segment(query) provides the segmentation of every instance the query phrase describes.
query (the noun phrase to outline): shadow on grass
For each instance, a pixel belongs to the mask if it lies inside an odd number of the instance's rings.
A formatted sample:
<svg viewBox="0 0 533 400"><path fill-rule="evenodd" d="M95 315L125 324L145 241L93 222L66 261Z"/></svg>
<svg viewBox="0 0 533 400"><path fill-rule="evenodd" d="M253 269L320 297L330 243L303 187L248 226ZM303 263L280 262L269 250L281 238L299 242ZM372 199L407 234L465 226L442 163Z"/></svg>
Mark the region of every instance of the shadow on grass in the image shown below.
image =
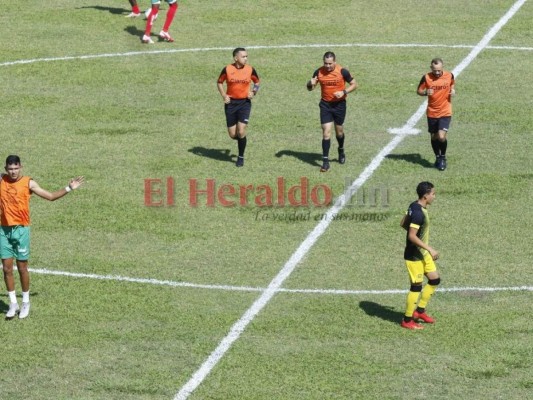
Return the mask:
<svg viewBox="0 0 533 400"><path fill-rule="evenodd" d="M419 165L426 168L434 168L434 164L431 162L423 158L422 157L419 153L411 153L409 154L390 154L386 156L387 159L404 161Z"/></svg>
<svg viewBox="0 0 533 400"><path fill-rule="evenodd" d="M237 156L232 156L229 149L211 149L203 147L197 146L187 150L196 155L209 158L220 161L230 162L234 162L234 158Z"/></svg>
<svg viewBox="0 0 533 400"><path fill-rule="evenodd" d="M128 33L133 36L139 37L139 39L141 39L144 33L144 30L143 30L131 25L124 28L124 31Z"/></svg>
<svg viewBox="0 0 533 400"><path fill-rule="evenodd" d="M381 319L395 323L400 323L403 317L403 312L394 311L394 308L390 306L384 306L380 304L373 302L365 301L361 301L359 304L360 308L369 316L381 318Z"/></svg>
<svg viewBox="0 0 533 400"><path fill-rule="evenodd" d="M278 158L285 156L291 156L296 158L300 160L313 166L321 166L322 156L321 154L305 152L299 152L291 150L282 150L275 154Z"/></svg>
<svg viewBox="0 0 533 400"><path fill-rule="evenodd" d="M115 15L121 14L125 14L130 12L132 11L127 9L121 8L112 7L100 6L84 6L82 7L77 7L77 9L95 9L101 11L106 11L112 14L117 14Z"/></svg>

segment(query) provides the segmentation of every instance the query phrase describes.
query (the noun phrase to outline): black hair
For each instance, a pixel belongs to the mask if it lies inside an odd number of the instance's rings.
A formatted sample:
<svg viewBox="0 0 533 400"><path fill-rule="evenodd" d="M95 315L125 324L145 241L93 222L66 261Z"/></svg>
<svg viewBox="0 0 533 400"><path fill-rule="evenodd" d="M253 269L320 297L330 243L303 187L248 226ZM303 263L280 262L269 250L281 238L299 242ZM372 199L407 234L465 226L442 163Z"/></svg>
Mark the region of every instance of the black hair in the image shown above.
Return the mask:
<svg viewBox="0 0 533 400"><path fill-rule="evenodd" d="M443 60L440 58L435 58L431 60L431 65L443 64Z"/></svg>
<svg viewBox="0 0 533 400"><path fill-rule="evenodd" d="M424 182L420 182L417 186L416 191L419 199L423 198L426 194L430 193L434 186L431 182L425 181Z"/></svg>
<svg viewBox="0 0 533 400"><path fill-rule="evenodd" d="M327 58L333 58L333 60L336 60L336 56L334 52L330 51L328 51L324 54L323 59L324 61Z"/></svg>
<svg viewBox="0 0 533 400"><path fill-rule="evenodd" d="M238 47L233 50L233 57L237 56L238 53L242 51L246 51L246 49L242 47Z"/></svg>
<svg viewBox="0 0 533 400"><path fill-rule="evenodd" d="M10 155L6 158L6 162L5 164L6 166L11 165L21 165L21 161L19 156L17 155Z"/></svg>

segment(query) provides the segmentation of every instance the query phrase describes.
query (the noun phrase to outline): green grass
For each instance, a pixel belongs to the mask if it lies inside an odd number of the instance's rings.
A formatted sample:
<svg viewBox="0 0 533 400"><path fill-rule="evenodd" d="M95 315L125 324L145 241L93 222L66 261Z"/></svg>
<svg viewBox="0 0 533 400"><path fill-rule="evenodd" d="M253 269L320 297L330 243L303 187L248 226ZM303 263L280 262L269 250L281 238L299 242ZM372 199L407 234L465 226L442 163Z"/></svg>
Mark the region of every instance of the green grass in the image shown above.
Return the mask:
<svg viewBox="0 0 533 400"><path fill-rule="evenodd" d="M414 92L432 57L441 56L450 70L467 56L471 48L453 45L474 46L515 2L511 1L436 1L431 7L412 2L297 1L181 1L171 32L177 42L143 46L139 41L145 22L123 18L129 11L127 1L104 2L45 0L36 8L5 4L0 24L0 82L2 89L0 128L3 155L20 154L26 174L51 191L64 186L72 176L85 175L86 186L55 203L32 199L32 269L199 284L265 288L311 231L326 208L298 208L295 212L311 216L304 221L257 219L259 215L291 215L293 207L259 208L249 195L247 206L206 208L204 196L197 208L189 206L189 181L196 178L203 189L207 179L215 179L218 185L268 185L275 189L278 176L285 179L287 189L308 177L310 187L325 184L338 197L392 138L386 129L403 126L423 101ZM424 118L417 125L423 134L406 137L363 186L363 192L387 188L387 204L354 203L345 213L382 215L379 221L341 220L332 223L282 286L288 289L347 290L348 294L285 292L276 295L193 394L190 399L487 399L526 399L532 387L531 291L482 291L471 288L532 287L530 270L533 185L530 160L533 93L526 79L532 68L532 2L527 2L489 44L511 48L486 49L458 76L448 151L449 168L443 173L431 168L433 160ZM172 399L256 299L258 291L234 291L32 273L32 311L28 320L0 321L4 347L0 373L3 399ZM435 182L438 197L431 208L433 246L441 252L442 290L429 305L439 322L422 332L407 332L398 326L405 304L405 294L362 294L355 291L408 289L402 254L405 237L398 224L421 179ZM305 83L331 48L355 76L361 87L349 97L346 130L347 165L333 164L329 174L318 173L321 137L318 116L318 91L307 93ZM236 46L248 46L250 62L262 78L261 92L253 104L245 168L235 169L236 144L228 138L216 78ZM175 207L145 207L144 180L174 178ZM45 61L38 59L101 54L115 56ZM0 296L0 311L8 310L5 289ZM408 43L434 47L380 47ZM153 31L161 29L166 3Z"/></svg>

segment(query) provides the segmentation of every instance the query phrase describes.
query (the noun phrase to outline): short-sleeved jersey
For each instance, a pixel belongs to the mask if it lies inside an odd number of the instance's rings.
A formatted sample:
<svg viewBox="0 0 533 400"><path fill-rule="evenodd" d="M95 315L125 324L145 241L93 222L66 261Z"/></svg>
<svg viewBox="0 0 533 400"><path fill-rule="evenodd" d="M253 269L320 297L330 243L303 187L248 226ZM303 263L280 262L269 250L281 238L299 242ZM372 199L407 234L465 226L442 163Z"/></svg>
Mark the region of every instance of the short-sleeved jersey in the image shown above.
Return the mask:
<svg viewBox="0 0 533 400"><path fill-rule="evenodd" d="M229 97L233 99L244 99L248 98L250 87L252 80L255 84L259 84L260 80L255 69L249 65L245 65L241 68L237 68L235 64L230 64L223 68L220 74L217 82L222 84L225 80L227 85L226 92Z"/></svg>
<svg viewBox="0 0 533 400"><path fill-rule="evenodd" d="M321 99L328 102L336 102L344 100L346 96L340 98L336 98L333 93L344 90L346 87L346 83L352 83L353 78L348 70L336 64L334 71L328 72L324 66L314 71L313 78L317 77L321 87Z"/></svg>
<svg viewBox="0 0 533 400"><path fill-rule="evenodd" d="M31 195L31 191L29 185L31 178L26 176L24 176L15 182L11 182L6 174L0 180L0 201L1 223L2 226L14 226L19 225L26 226L30 226L30 216L29 203Z"/></svg>
<svg viewBox="0 0 533 400"><path fill-rule="evenodd" d="M447 71L443 71L443 74L438 78L431 73L428 73L423 76L419 84L418 88L424 90L433 89L433 94L428 96L427 117L434 118L448 117L452 115L451 95L450 94L451 89L455 82L453 73Z"/></svg>
<svg viewBox="0 0 533 400"><path fill-rule="evenodd" d="M430 226L429 215L427 209L419 204L417 200L416 202L411 203L407 211L407 226L417 229L417 237L421 239L424 244L429 244L429 224ZM424 255L428 253L426 250L417 246L409 240L409 235L407 231L406 240L406 245L404 253L404 259L411 261L419 261L424 259Z"/></svg>

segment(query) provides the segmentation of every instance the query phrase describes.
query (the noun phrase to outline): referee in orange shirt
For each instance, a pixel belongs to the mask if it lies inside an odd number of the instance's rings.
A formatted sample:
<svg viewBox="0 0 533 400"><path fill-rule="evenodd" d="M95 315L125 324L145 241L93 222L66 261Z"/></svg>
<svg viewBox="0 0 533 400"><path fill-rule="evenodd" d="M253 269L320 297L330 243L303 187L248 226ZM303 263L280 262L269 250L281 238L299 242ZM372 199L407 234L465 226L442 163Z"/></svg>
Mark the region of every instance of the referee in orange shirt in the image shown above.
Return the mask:
<svg viewBox="0 0 533 400"><path fill-rule="evenodd" d="M249 121L251 110L251 99L253 99L259 90L260 80L255 69L248 65L248 53L244 48L238 47L233 52L234 63L230 64L223 68L217 81L217 88L224 102L227 127L230 138L237 140L238 146L238 157L236 163L237 167L244 167L244 154L247 142L246 133L246 128ZM224 87L224 82L226 82L226 90Z"/></svg>
<svg viewBox="0 0 533 400"><path fill-rule="evenodd" d="M315 71L312 77L307 83L307 90L312 91L319 83L321 88L321 99L319 104L320 112L320 118L323 136L322 143L322 152L323 162L320 172L326 172L330 169L329 158L329 152L331 144L331 131L334 126L338 145L339 163L344 164L346 159L344 149L344 141L345 135L343 126L346 114L346 96L358 88L356 80L352 77L349 71L336 63L336 54L328 50L323 57L323 66Z"/></svg>
<svg viewBox="0 0 533 400"><path fill-rule="evenodd" d="M447 144L447 134L451 122L452 112L451 97L455 95L455 79L453 73L443 70L443 60L440 58L434 58L430 65L431 71L423 76L417 89L417 95L428 97L427 113L428 131L431 136L431 145L436 157L435 167L441 171L445 170L447 166L446 156Z"/></svg>

